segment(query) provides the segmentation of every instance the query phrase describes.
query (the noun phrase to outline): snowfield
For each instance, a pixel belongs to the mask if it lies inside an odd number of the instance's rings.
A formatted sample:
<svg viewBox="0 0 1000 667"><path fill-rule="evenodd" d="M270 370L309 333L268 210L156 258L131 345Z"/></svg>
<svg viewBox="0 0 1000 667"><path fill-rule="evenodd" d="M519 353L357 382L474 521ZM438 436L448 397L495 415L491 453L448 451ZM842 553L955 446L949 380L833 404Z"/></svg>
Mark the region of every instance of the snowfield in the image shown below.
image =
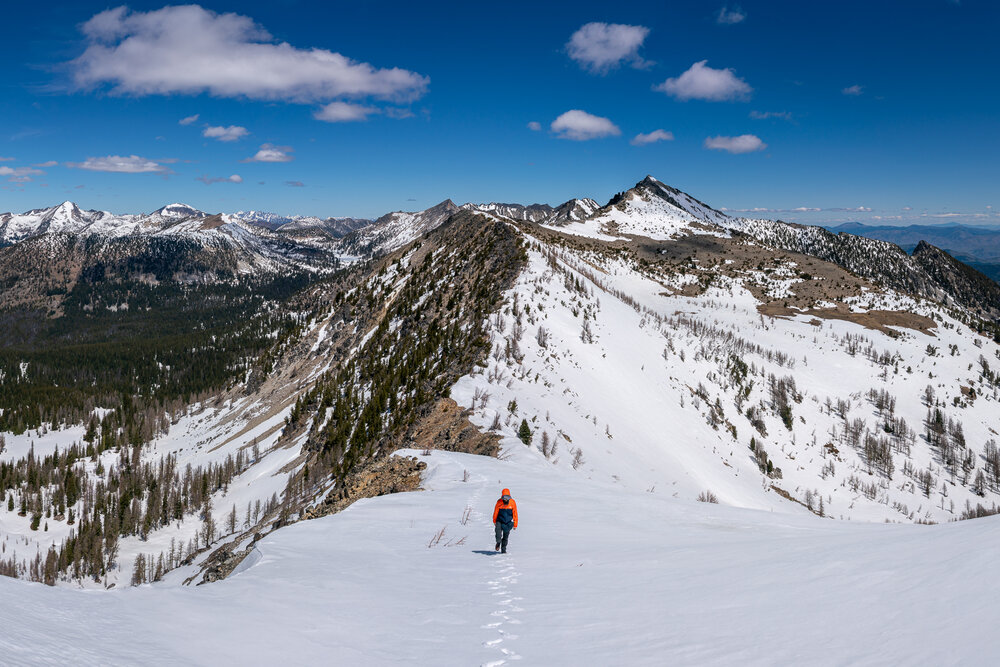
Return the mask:
<svg viewBox="0 0 1000 667"><path fill-rule="evenodd" d="M109 592L75 591L0 578L0 596L18 603L0 605L0 653L5 664L202 664L478 664L814 664L818 665L989 664L996 659L992 611L1000 583L987 575L1000 542L1000 520L994 518L936 526L865 524L696 503L593 481L552 465L518 442L506 441L506 460L440 452L426 458L425 490L360 501L340 514L293 525L262 540L249 567L220 583L199 587L156 585ZM501 487L510 487L519 505L521 521L506 556L493 553L489 514Z"/></svg>

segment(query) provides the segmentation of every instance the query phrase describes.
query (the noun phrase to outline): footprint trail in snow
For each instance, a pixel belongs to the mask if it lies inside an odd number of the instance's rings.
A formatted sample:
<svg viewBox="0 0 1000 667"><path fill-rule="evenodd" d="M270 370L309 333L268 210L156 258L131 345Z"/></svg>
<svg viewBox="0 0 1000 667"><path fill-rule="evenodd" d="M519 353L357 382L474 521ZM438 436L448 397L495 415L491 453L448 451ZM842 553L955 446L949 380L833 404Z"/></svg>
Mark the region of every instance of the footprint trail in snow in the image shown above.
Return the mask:
<svg viewBox="0 0 1000 667"><path fill-rule="evenodd" d="M511 643L518 638L517 627L521 622L516 615L524 609L518 605L523 598L515 595L514 587L520 574L510 556L497 554L491 561L494 572L492 577L488 582L491 596L495 603L495 610L490 613L490 621L480 627L487 632L487 637L482 643L488 650L500 652L500 657L483 662L484 667L498 667L512 660L520 660L521 656L512 648Z"/></svg>

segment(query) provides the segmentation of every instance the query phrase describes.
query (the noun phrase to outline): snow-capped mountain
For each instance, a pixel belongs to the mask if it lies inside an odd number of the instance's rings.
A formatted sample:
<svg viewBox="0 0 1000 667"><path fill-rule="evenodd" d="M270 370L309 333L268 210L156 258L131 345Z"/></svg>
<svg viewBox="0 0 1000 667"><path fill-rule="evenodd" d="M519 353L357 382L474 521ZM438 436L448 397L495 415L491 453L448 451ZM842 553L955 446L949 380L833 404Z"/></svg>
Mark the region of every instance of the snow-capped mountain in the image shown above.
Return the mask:
<svg viewBox="0 0 1000 667"><path fill-rule="evenodd" d="M416 212L391 212L377 219L373 223L345 236L340 245L343 254L353 256L378 256L402 247L444 223L448 218L461 209L449 199L430 208Z"/></svg>
<svg viewBox="0 0 1000 667"><path fill-rule="evenodd" d="M295 216L286 216L271 212L250 210L252 211L240 211L230 214L231 218L244 221L250 223L273 230L277 229L283 225L293 221Z"/></svg>
<svg viewBox="0 0 1000 667"><path fill-rule="evenodd" d="M173 203L162 207L153 212L152 216L157 216L162 219L175 219L198 218L203 218L209 215L202 211L188 205L180 203Z"/></svg>
<svg viewBox="0 0 1000 667"><path fill-rule="evenodd" d="M470 203L462 205L462 209L492 214L497 216L514 220L557 225L589 218L601 206L591 199L572 199L556 207L545 204L534 204L530 205L491 203L487 204L474 204Z"/></svg>
<svg viewBox="0 0 1000 667"><path fill-rule="evenodd" d="M320 231L330 235L335 238L339 238L372 224L372 220L362 218L340 217L334 217L323 219L312 217L304 217L293 219L277 228L277 231L284 234L305 233Z"/></svg>
<svg viewBox="0 0 1000 667"><path fill-rule="evenodd" d="M320 218L313 216L287 216L269 212L251 211L239 211L229 214L229 218L242 221L283 233L304 232L319 230L338 238L372 223L370 219L343 217Z"/></svg>
<svg viewBox="0 0 1000 667"><path fill-rule="evenodd" d="M41 234L52 233L79 233L91 225L115 218L110 213L103 211L82 211L74 202L67 201L49 208L36 209L20 214L0 213L0 242L12 243Z"/></svg>

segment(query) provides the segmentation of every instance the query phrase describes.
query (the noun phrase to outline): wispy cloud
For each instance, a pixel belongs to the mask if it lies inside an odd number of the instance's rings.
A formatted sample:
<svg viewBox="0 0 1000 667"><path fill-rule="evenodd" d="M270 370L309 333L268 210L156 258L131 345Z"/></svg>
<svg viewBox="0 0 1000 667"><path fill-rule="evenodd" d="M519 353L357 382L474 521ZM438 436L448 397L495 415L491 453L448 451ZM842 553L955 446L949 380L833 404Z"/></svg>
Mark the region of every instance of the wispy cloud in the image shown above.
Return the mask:
<svg viewBox="0 0 1000 667"><path fill-rule="evenodd" d="M673 141L675 137L672 132L661 129L658 129L648 133L639 133L629 142L633 145L645 145L663 141Z"/></svg>
<svg viewBox="0 0 1000 667"><path fill-rule="evenodd" d="M739 23L746 19L746 13L738 5L731 8L724 6L719 9L716 15L716 23L722 25L731 25Z"/></svg>
<svg viewBox="0 0 1000 667"><path fill-rule="evenodd" d="M314 118L327 122L349 122L366 120L368 116L378 113L379 109L375 107L349 103L345 102L335 101L324 106L314 113Z"/></svg>
<svg viewBox="0 0 1000 667"><path fill-rule="evenodd" d="M863 86L855 84L848 87L846 87L841 90L842 94L849 96L859 96L863 94Z"/></svg>
<svg viewBox="0 0 1000 667"><path fill-rule="evenodd" d="M960 218L966 218L981 219L990 217L989 214L983 213L946 212L942 213L925 213L921 214L921 217L925 217L941 219Z"/></svg>
<svg viewBox="0 0 1000 667"><path fill-rule="evenodd" d="M304 183L300 181L286 181L285 184L290 187L294 187L298 188L305 187Z"/></svg>
<svg viewBox="0 0 1000 667"><path fill-rule="evenodd" d="M71 162L65 163L68 167L94 171L117 173L167 173L169 168L155 161L135 155L127 156L112 155L103 157L88 157L83 163Z"/></svg>
<svg viewBox="0 0 1000 667"><path fill-rule="evenodd" d="M13 157L4 157L0 156L0 162L13 161L16 159Z"/></svg>
<svg viewBox="0 0 1000 667"><path fill-rule="evenodd" d="M534 131L541 131L542 127L541 123L536 121L532 121L527 124L527 129Z"/></svg>
<svg viewBox="0 0 1000 667"><path fill-rule="evenodd" d="M5 166L0 166L0 176L7 176L8 182L19 183L31 182L31 176L42 175L43 171L30 167L19 167L13 168Z"/></svg>
<svg viewBox="0 0 1000 667"><path fill-rule="evenodd" d="M201 135L207 138L213 138L223 142L231 142L236 141L248 135L249 131L243 126L206 126Z"/></svg>
<svg viewBox="0 0 1000 667"><path fill-rule="evenodd" d="M55 160L51 160L40 163L34 165L35 167L46 168L55 166L59 163Z"/></svg>
<svg viewBox="0 0 1000 667"><path fill-rule="evenodd" d="M644 67L649 64L637 54L650 30L643 26L592 22L584 25L574 32L566 46L568 55L584 69L593 73L603 74L626 63L638 68Z"/></svg>
<svg viewBox="0 0 1000 667"><path fill-rule="evenodd" d="M792 121L792 114L786 111L776 112L771 111L763 112L754 110L750 112L749 116L754 119L764 120L769 119L779 119L788 121Z"/></svg>
<svg viewBox="0 0 1000 667"><path fill-rule="evenodd" d="M269 143L263 144L255 155L249 158L242 160L242 162L267 162L271 163L280 162L288 162L294 159L289 153L294 151L291 147L285 146L276 146Z"/></svg>
<svg viewBox="0 0 1000 667"><path fill-rule="evenodd" d="M212 185L212 184L225 182L238 184L243 182L242 177L236 174L226 177L212 177L205 175L197 177L196 180L200 181L207 185Z"/></svg>
<svg viewBox="0 0 1000 667"><path fill-rule="evenodd" d="M744 80L736 76L732 69L715 69L707 66L707 59L695 63L679 77L669 78L661 84L654 86L654 90L666 93L682 101L695 99L709 101L729 101L749 98L753 90Z"/></svg>
<svg viewBox="0 0 1000 667"><path fill-rule="evenodd" d="M142 96L154 94L209 94L222 97L313 103L344 97L369 97L386 100L414 100L425 93L430 79L399 67L379 68L322 48L298 48L286 42L278 42L266 30L249 17L233 13L216 13L196 5L170 6L149 12L133 11L123 6L98 13L81 26L87 45L83 54L68 64L75 83L81 89L109 86L112 93Z"/></svg>
<svg viewBox="0 0 1000 667"><path fill-rule="evenodd" d="M742 154L761 151L767 148L767 144L755 135L749 134L735 136L718 136L705 138L704 147L711 150L719 150L735 154Z"/></svg>
<svg viewBox="0 0 1000 667"><path fill-rule="evenodd" d="M186 126L197 122L200 116L199 114L195 114L184 118L178 121L180 125Z"/></svg>
<svg viewBox="0 0 1000 667"><path fill-rule="evenodd" d="M765 207L743 208L726 208L720 209L726 212L739 213L803 213L826 212L872 212L872 208L863 206L855 207L836 207L826 208L801 206L793 208L769 208Z"/></svg>
<svg viewBox="0 0 1000 667"><path fill-rule="evenodd" d="M551 123L550 128L559 138L582 141L611 136L617 136L621 134L620 129L611 121L607 118L593 115L581 110L571 110L562 114Z"/></svg>

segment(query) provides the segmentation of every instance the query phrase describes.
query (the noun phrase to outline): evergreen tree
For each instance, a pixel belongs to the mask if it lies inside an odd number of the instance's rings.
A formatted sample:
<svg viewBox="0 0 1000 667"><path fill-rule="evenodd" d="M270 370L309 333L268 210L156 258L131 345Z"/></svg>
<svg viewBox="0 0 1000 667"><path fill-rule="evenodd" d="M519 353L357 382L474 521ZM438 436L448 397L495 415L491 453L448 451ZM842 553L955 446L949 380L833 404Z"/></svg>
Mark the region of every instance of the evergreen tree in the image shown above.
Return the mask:
<svg viewBox="0 0 1000 667"><path fill-rule="evenodd" d="M532 440L532 433L526 419L522 419L522 421L518 431L518 436L521 441L526 445L530 445Z"/></svg>

